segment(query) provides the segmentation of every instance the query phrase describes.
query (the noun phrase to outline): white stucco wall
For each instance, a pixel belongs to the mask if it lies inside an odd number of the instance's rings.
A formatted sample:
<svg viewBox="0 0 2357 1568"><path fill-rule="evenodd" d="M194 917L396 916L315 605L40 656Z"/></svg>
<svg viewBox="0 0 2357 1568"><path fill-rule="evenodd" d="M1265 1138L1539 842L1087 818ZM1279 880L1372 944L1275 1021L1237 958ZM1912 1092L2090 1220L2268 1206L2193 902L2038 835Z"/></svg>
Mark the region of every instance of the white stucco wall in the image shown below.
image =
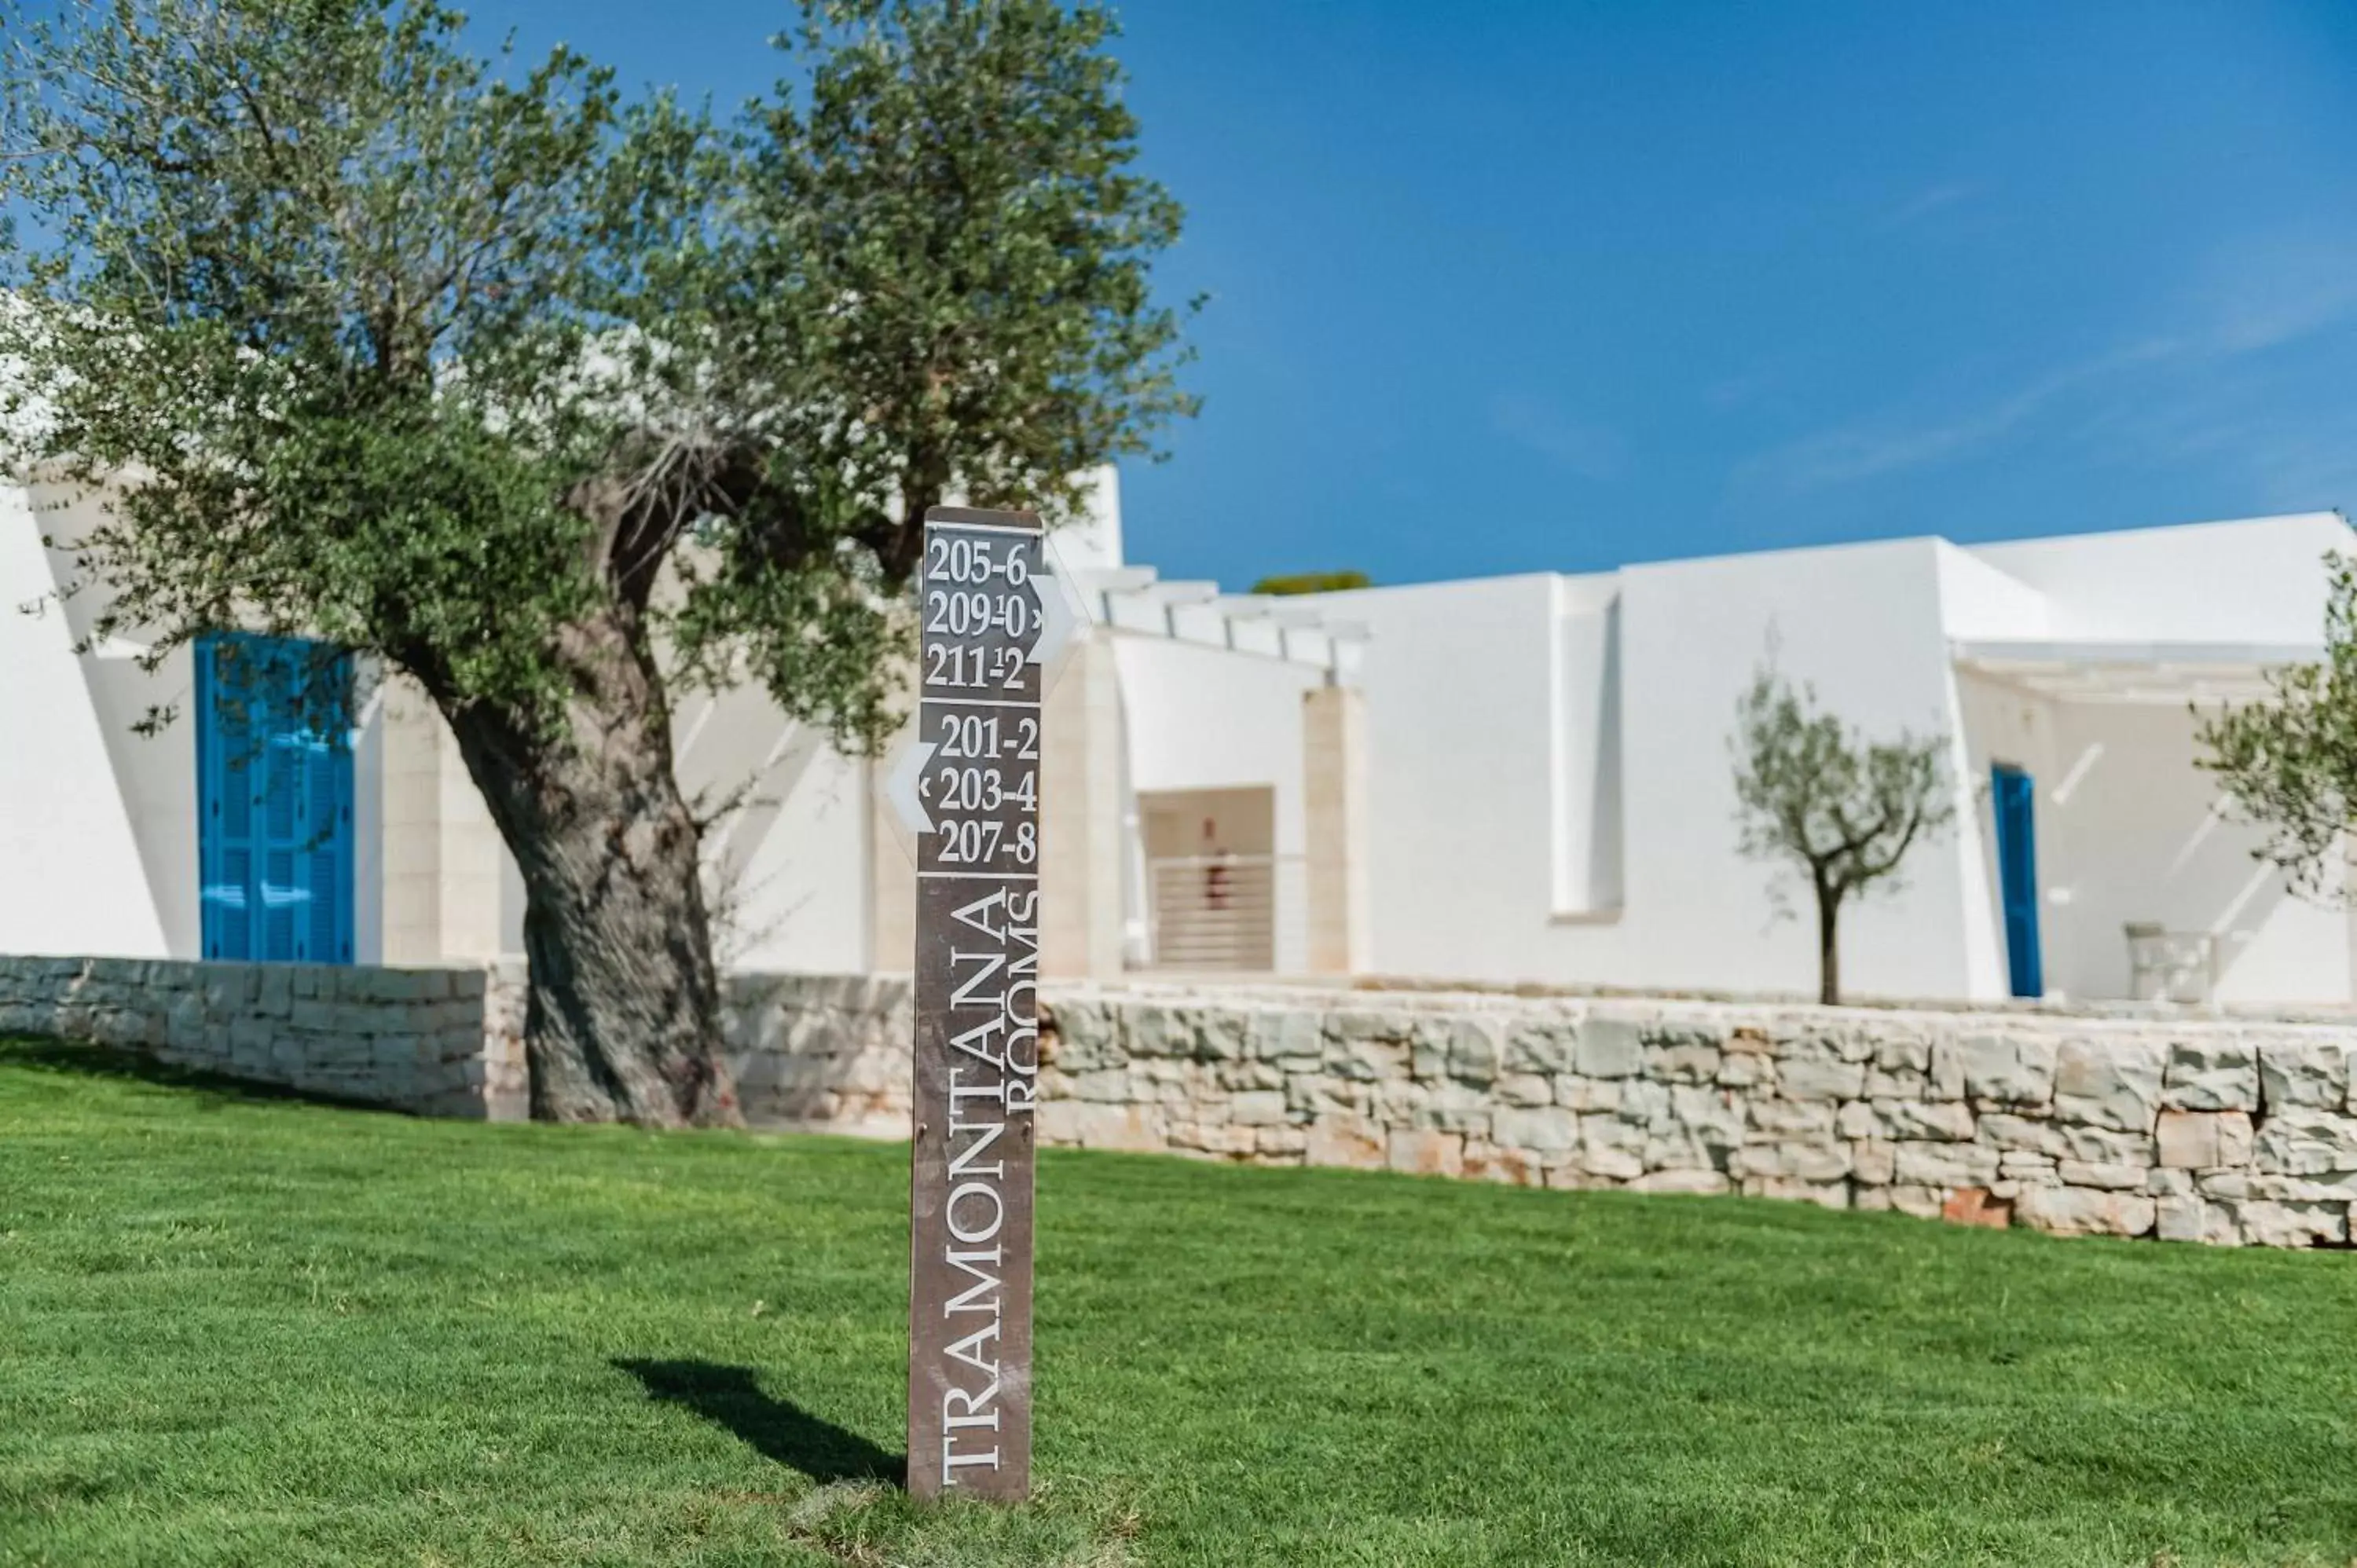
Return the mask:
<svg viewBox="0 0 2357 1568"><path fill-rule="evenodd" d="M2357 550L2357 535L2338 513L2320 512L1973 546L1968 553L2049 599L2050 635L2101 640L2202 641L2261 643L2315 642L2320 636L2329 582L2319 565L2326 553ZM1999 635L1961 628L1955 636Z"/></svg>
<svg viewBox="0 0 2357 1568"><path fill-rule="evenodd" d="M2061 778L2053 762L2050 705L2034 702L2011 703L2016 694L1951 671L1950 704L1960 716L1950 756L1957 787L1954 828L1937 852L1953 857L1960 882L1964 983L1961 995L1992 1000L2010 994L2008 958L1997 877L1995 825L1988 787L1993 762L2018 766L2047 786ZM1950 640L2044 641L2054 635L2052 605L2048 596L1975 553L1935 541L1943 635ZM2052 972L2059 939L2068 941L2068 930L2047 934L2041 949Z"/></svg>
<svg viewBox="0 0 2357 1568"><path fill-rule="evenodd" d="M2338 1000L2352 984L2346 918L2292 900L2249 860L2254 834L2212 820L2214 791L2196 766L2190 720L2176 710L2056 703L1953 670L1951 643L1979 640L2297 644L2317 639L2325 589L2319 557L2351 537L2336 515L2319 515L1966 550L1930 538L1654 564L1587 578L1521 577L1327 596L1320 606L1373 628L1367 657L1376 968L1389 973L1796 992L1814 984L1813 934L1805 888L1788 882L1787 919L1769 895L1771 870L1738 855L1728 741L1737 697L1775 638L1778 665L1846 721L1878 737L1902 730L1949 736L1955 824L1910 857L1902 888L1852 904L1843 918L1844 983L1858 994L2003 997L2009 987L1986 779L1993 761L2020 765L2038 781L2043 956L2050 990L2093 998L2127 990L2124 921L2145 918L2222 935L2229 999Z"/></svg>
<svg viewBox="0 0 2357 1568"><path fill-rule="evenodd" d="M2226 816L2209 776L2199 768L2192 714L2173 705L2057 703L1968 672L1960 677L1984 876L1993 906L1996 875L1987 777L1997 761L2021 768L2035 780L2036 846L2040 889L2041 952L2049 994L2081 999L2119 999L2131 989L2126 924L2156 921L2174 932L2209 932L2221 941L2222 1000L2338 1003L2351 998L2350 921L2346 913L2294 897L2281 874L2253 857L2263 835Z"/></svg>
<svg viewBox="0 0 2357 1568"><path fill-rule="evenodd" d="M1645 986L1806 991L1815 986L1814 939L1804 888L1794 886L1786 918L1770 895L1771 870L1738 857L1729 742L1738 698L1775 639L1780 668L1872 734L1953 732L1933 542L1915 541L1640 567L1594 577L1527 576L1326 596L1320 606L1372 628L1366 655L1375 968L1388 973ZM1947 995L1967 988L1964 858L1952 843L1932 845L1910 862L1908 891L1856 905L1844 918L1845 980L1858 993Z"/></svg>
<svg viewBox="0 0 2357 1568"><path fill-rule="evenodd" d="M2130 972L2122 925L2129 920L2154 920L2174 930L2210 932L2221 941L2221 997L2227 1000L2345 1001L2351 996L2346 916L2293 897L2280 872L2252 855L2262 835L2226 819L2211 777L2200 770L2192 715L2174 707L2057 703L2058 753L2070 760L2056 784L2070 784L2067 799L2057 800L2057 788L2041 788L2040 808L2062 826L2050 886L2068 897L2060 905L2050 892L2048 911L2070 935L2071 967L2055 981L2073 994L2093 997L2126 995Z"/></svg>
<svg viewBox="0 0 2357 1568"><path fill-rule="evenodd" d="M1116 635L1111 639L1121 682L1132 789L1138 793L1265 786L1274 789L1275 854L1287 857L1304 854L1302 699L1323 682L1320 671L1308 666L1157 638Z"/></svg>
<svg viewBox="0 0 2357 1568"><path fill-rule="evenodd" d="M1969 671L1957 676L1974 806L1967 825L1979 888L1967 885L1967 938L1995 953L1996 985L1982 994L2002 994L2004 951L1987 780L1995 762L2019 766L2035 779L2042 954L2049 993L2093 999L2125 996L2130 986L2125 923L2152 920L2178 931L2210 931L2222 941L2222 998L2231 1001L2345 1002L2352 994L2350 922L2345 913L2291 897L2284 878L2252 858L2262 835L2224 817L2212 779L2199 768L2192 715L2175 704L2060 702ZM1954 640L2296 646L2320 641L2328 582L2321 558L2357 542L2338 514L2320 513L1942 551L1944 615Z"/></svg>
<svg viewBox="0 0 2357 1568"><path fill-rule="evenodd" d="M40 536L56 519L36 510L36 498L20 486L0 485L0 952L172 957L175 953L158 889L152 882L143 843L116 756L140 756L111 743L108 724L70 648L75 637L65 610L53 602L26 612L57 585ZM193 889L193 807L188 812L188 879Z"/></svg>
<svg viewBox="0 0 2357 1568"><path fill-rule="evenodd" d="M1782 675L1813 686L1821 704L1872 738L1955 733L1935 542L1905 540L1629 568L1623 576L1627 920L1636 983L1775 991L1809 991L1816 980L1814 921L1805 885L1786 876L1785 918L1770 891L1774 869L1739 856L1730 741L1738 700L1771 647ZM1953 995L1969 992L1963 859L1953 835L1920 848L1905 864L1902 886L1855 900L1844 911L1840 935L1844 988L1855 994Z"/></svg>
<svg viewBox="0 0 2357 1568"><path fill-rule="evenodd" d="M682 703L674 726L675 759L683 789L700 811L711 811L733 797L737 803L716 821L705 839L708 886L715 894L716 941L723 962L745 968L856 973L868 968L868 789L866 766L829 746L822 731L791 722L760 689L744 686L713 698L699 694Z"/></svg>
<svg viewBox="0 0 2357 1568"><path fill-rule="evenodd" d="M385 790L383 785L386 746L383 690L372 662L365 674L370 690L359 716L354 737L353 797L354 958L358 964L371 965L385 963L386 920L383 897ZM520 940L512 950L521 951Z"/></svg>
<svg viewBox="0 0 2357 1568"><path fill-rule="evenodd" d="M1546 574L1323 596L1303 605L1372 628L1364 656L1372 966L1387 974L1788 992L1811 989L1816 962L1805 890L1794 882L1781 918L1767 868L1738 856L1728 742L1737 697L1775 638L1781 668L1870 735L1907 728L1950 736L1960 815L1952 832L1911 858L1903 892L1855 904L1844 917L1844 980L1857 994L2002 996L2007 972L1986 780L1993 761L2018 763L2036 778L2044 966L2050 991L2093 999L2126 990L2126 920L2217 931L2224 945L2230 1000L2345 1001L2356 984L2348 918L2297 900L2249 855L2255 835L2217 817L2185 714L2171 708L2058 702L1953 666L1955 641L2312 643L2321 628L2324 552L2357 543L2337 515L2308 516L1964 549L1929 539L1655 564L1577 578ZM187 656L148 677L126 655L75 658L69 646L100 607L94 597L26 617L16 607L48 594L64 564L39 545L44 530L70 537L91 520L88 500L0 488L0 886L43 892L0 902L0 950L190 956L199 945L193 725L143 739L131 726L152 704L188 700ZM737 786L748 793L707 841L725 900L724 956L747 967L837 972L868 969L875 925L869 768L785 719L758 691L682 701L675 733L683 787L708 805ZM1322 673L1276 658L1276 621L1237 622L1238 650L1115 633L1129 792L1267 788L1278 855L1304 853L1302 700ZM382 951L387 746L380 715L363 721L356 765L359 957ZM1116 492L1105 487L1098 523L1059 535L1060 547L1098 567L1121 563ZM505 854L493 893L507 946L520 946L521 891ZM1214 608L1181 610L1219 628Z"/></svg>
<svg viewBox="0 0 2357 1568"><path fill-rule="evenodd" d="M2008 954L2003 919L1991 779L1993 767L2001 763L2028 772L2035 786L2033 831L2040 880L2040 956L2049 992L2075 994L2086 973L2075 950L2083 928L2055 898L2057 869L2064 863L2067 822L2052 798L2075 783L2057 738L2056 704L1964 671L1953 675L1960 716L1963 789L1956 831L1956 849L1964 882L1965 939L1970 958L1968 995L1990 1000L2009 994Z"/></svg>
<svg viewBox="0 0 2357 1568"><path fill-rule="evenodd" d="M1625 905L1623 756L1624 731L1620 604L1616 582L1609 577L1557 578L1554 598L1554 679L1549 748L1555 800L1549 843L1554 878L1550 914L1555 919L1615 916Z"/></svg>
<svg viewBox="0 0 2357 1568"><path fill-rule="evenodd" d="M125 650L114 657L85 657L76 662L107 751L115 787L133 830L146 900L163 936L163 956L197 957L200 942L199 877L192 657L185 648L171 654L152 676L143 671ZM140 735L133 727L158 700L178 705L178 718L154 736Z"/></svg>
<svg viewBox="0 0 2357 1568"><path fill-rule="evenodd" d="M1134 844L1141 829L1133 805L1137 797L1182 791L1265 789L1270 792L1274 852L1278 863L1274 873L1275 966L1281 972L1300 973L1308 962L1306 859L1304 698L1323 683L1323 672L1308 665L1158 637L1114 633L1109 639L1119 681L1128 800L1123 807ZM1134 857L1125 878L1134 941L1144 934L1145 863Z"/></svg>
<svg viewBox="0 0 2357 1568"><path fill-rule="evenodd" d="M1052 531L1049 540L1052 559L1059 569L1070 572L1097 571L1121 568L1125 563L1118 469L1108 464L1089 472L1082 512Z"/></svg>
<svg viewBox="0 0 2357 1568"><path fill-rule="evenodd" d="M1560 884L1571 881L1550 851L1556 825L1579 812L1562 781L1594 775L1593 731L1568 737L1571 750L1558 745L1558 681L1571 659L1601 654L1601 636L1559 639L1556 618L1563 580L1549 574L1318 596L1315 602L1332 618L1363 622L1371 631L1361 669L1365 698L1371 963L1378 973L1452 978L1576 977L1612 965L1620 937L1609 925L1570 933L1553 926ZM1578 672L1580 688L1592 692L1599 671ZM1594 596L1609 599L1609 579Z"/></svg>
<svg viewBox="0 0 2357 1568"><path fill-rule="evenodd" d="M99 520L101 500L81 489L0 487L0 825L20 846L0 859L0 887L51 886L54 896L0 912L0 951L194 958L200 954L199 819L192 657L181 649L149 674L138 665L138 629L78 658L70 646L91 632L107 600L102 589L85 590L31 617L19 612L72 574L69 546ZM383 772L387 760L380 704L364 707L355 741L355 959L372 963L384 955ZM135 725L158 706L174 709L175 718L153 736L135 733ZM45 532L67 548L43 550Z"/></svg>

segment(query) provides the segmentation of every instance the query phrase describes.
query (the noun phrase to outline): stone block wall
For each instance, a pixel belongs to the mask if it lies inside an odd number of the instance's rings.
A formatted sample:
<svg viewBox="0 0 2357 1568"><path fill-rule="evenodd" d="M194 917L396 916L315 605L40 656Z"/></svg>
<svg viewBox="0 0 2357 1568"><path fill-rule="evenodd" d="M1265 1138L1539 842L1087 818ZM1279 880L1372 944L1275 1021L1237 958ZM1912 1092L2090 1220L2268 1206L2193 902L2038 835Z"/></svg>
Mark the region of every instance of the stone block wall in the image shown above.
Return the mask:
<svg viewBox="0 0 2357 1568"><path fill-rule="evenodd" d="M436 1115L507 1120L523 1116L526 1092L519 1015L511 1039L486 1029L489 978L483 971L64 958L0 958L0 1032L81 1040L145 1054L165 1062L249 1080Z"/></svg>
<svg viewBox="0 0 2357 1568"><path fill-rule="evenodd" d="M2277 1246L2349 1245L2357 1214L2357 1031L2341 1024L2195 1016L2076 1016L2011 1011L1858 1009L1710 1002L1132 983L1046 987L1039 1136L1046 1144L1177 1153L1254 1163L1344 1165L1558 1187L1752 1195L2084 1233ZM48 1034L145 1051L169 1062L432 1114L514 1119L526 1112L522 969L404 970L0 957L0 1033ZM908 976L729 975L723 1020L745 1111L755 1125L906 1135L913 1001Z"/></svg>
<svg viewBox="0 0 2357 1568"><path fill-rule="evenodd" d="M846 976L737 972L723 976L722 1021L728 1060L748 1122L763 1129L827 1131L870 1136L907 1137L911 1112L912 980L907 975ZM506 960L490 971L484 1021L487 1052L517 1064L518 1083L523 1083L523 1035L528 992L523 964Z"/></svg>
<svg viewBox="0 0 2357 1568"><path fill-rule="evenodd" d="M823 1130L899 1138L909 1136L911 1112L911 1053L914 1026L913 982L909 975L842 976L737 973L726 977L724 1007L730 1061L746 1116L756 1126Z"/></svg>
<svg viewBox="0 0 2357 1568"><path fill-rule="evenodd" d="M529 1114L523 1036L528 993L522 964L508 961L488 968L387 968L106 959L0 957L0 1033L91 1042L198 1070L425 1114L509 1121ZM757 1125L903 1137L909 1125L912 989L909 976L823 976L749 973L726 976L723 1021L746 1114Z"/></svg>
<svg viewBox="0 0 2357 1568"><path fill-rule="evenodd" d="M1332 992L1187 993L1135 986L1049 993L1055 1023L1039 1114L1043 1143L1170 1150L1257 1163L1351 1165L1572 1188L1744 1194L2036 1227L2046 1231L2288 1246L2348 1244L2357 1199L2357 1112L2349 1028L2207 1018L2134 1019L1620 1000L1547 1000Z"/></svg>

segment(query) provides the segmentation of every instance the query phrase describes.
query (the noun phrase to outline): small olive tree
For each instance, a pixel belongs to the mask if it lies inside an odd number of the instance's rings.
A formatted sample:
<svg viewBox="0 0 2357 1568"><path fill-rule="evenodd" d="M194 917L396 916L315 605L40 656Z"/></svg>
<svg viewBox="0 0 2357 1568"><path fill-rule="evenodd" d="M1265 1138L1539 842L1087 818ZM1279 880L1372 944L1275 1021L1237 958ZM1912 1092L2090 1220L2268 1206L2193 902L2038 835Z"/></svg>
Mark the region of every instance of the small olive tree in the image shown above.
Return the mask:
<svg viewBox="0 0 2357 1568"><path fill-rule="evenodd" d="M1738 725L1731 739L1742 854L1802 872L1807 878L1815 905L1820 961L1820 1001L1828 1005L1840 1002L1837 927L1843 904L1877 885L1895 891L1901 862L1910 850L1948 825L1954 814L1942 739L1902 733L1891 741L1874 743L1820 707L1812 685L1794 686L1770 665L1763 665L1738 703Z"/></svg>
<svg viewBox="0 0 2357 1568"><path fill-rule="evenodd" d="M2216 775L2240 816L2266 831L2267 840L2254 854L2284 869L2295 892L2318 902L2342 903L2351 897L2344 860L2348 836L2357 826L2357 562L2337 555L2327 559L2331 577L2323 661L2287 667L2270 673L2271 700L2225 710L2197 724L2197 736L2209 753L2201 764Z"/></svg>

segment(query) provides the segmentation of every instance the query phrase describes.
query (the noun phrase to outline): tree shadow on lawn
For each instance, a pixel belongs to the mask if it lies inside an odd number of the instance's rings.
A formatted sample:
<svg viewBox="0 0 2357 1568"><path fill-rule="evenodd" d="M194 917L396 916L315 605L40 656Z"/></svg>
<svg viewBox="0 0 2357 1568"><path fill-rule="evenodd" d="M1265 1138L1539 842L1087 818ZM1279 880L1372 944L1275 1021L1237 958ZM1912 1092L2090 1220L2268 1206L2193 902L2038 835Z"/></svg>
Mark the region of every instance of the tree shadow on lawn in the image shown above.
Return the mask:
<svg viewBox="0 0 2357 1568"><path fill-rule="evenodd" d="M748 1369L698 1360L617 1359L610 1364L640 1380L651 1399L681 1406L730 1432L767 1457L799 1471L822 1486L846 1481L874 1480L899 1487L905 1475L906 1459L843 1427L761 1391L756 1374Z"/></svg>

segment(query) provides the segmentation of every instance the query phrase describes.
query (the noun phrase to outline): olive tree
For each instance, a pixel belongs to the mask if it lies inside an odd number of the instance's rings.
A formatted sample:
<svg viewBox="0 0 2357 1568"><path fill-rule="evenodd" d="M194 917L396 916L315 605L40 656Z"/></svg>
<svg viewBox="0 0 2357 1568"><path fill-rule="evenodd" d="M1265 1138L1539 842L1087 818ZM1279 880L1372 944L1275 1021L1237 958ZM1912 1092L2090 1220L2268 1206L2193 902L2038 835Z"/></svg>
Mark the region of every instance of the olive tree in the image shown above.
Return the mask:
<svg viewBox="0 0 2357 1568"><path fill-rule="evenodd" d="M1738 701L1737 727L1731 739L1741 853L1785 867L1805 878L1814 903L1820 966L1820 1002L1829 1005L1840 1003L1837 922L1845 903L1874 887L1897 890L1901 863L1911 849L1945 828L1954 815L1943 739L1902 733L1887 741L1874 741L1820 707L1813 686L1793 684L1766 664Z"/></svg>
<svg viewBox="0 0 2357 1568"><path fill-rule="evenodd" d="M2357 562L2336 555L2328 560L2330 580L2322 661L2289 665L2269 673L2270 700L2226 709L2200 720L2196 735L2208 751L2202 764L2215 773L2237 813L2265 831L2267 839L2255 854L2283 869L2295 891L2319 903L2348 902L2347 840L2357 822Z"/></svg>
<svg viewBox="0 0 2357 1568"><path fill-rule="evenodd" d="M207 630L238 628L315 639L413 679L435 702L523 876L531 992L525 1036L536 1115L671 1124L733 1120L696 814L675 779L669 718L683 686L759 681L789 714L857 749L893 728L922 512L945 498L1069 515L1089 466L1149 449L1157 425L1191 406L1174 381L1180 322L1149 293L1149 262L1178 235L1178 207L1132 168L1137 145L1104 12L1043 0L803 0L775 89L722 123L662 94L630 101L604 70L566 48L535 61L469 52L459 16L427 0L65 0L50 17L6 17L0 188L21 223L0 246L0 343L12 460L103 495L102 521L71 541L72 590L102 589L94 639L137 632L151 668Z"/></svg>

